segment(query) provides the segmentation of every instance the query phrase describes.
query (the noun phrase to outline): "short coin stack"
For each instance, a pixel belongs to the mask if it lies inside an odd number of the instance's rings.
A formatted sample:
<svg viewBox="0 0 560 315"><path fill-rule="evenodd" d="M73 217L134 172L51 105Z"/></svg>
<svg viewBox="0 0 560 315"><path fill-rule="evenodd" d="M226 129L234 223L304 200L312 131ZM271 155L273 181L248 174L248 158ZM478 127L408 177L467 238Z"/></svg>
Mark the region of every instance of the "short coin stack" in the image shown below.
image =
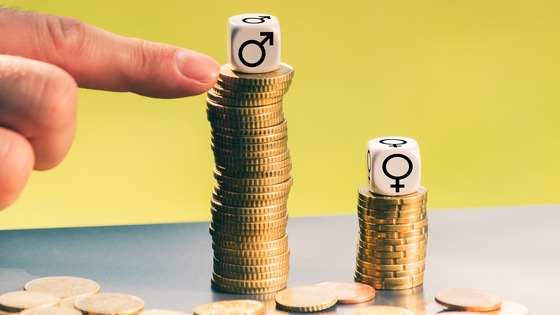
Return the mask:
<svg viewBox="0 0 560 315"><path fill-rule="evenodd" d="M207 93L207 113L212 129L212 148L215 160L214 176L216 180L211 203L212 219L209 230L213 240L214 262L211 283L214 288L226 292L244 294L261 294L279 291L287 286L289 263L289 251L286 230L288 217L287 206L288 194L292 184L290 155L287 143L287 124L282 107L284 94L288 91L294 72L292 66L282 63L277 70L265 73L248 74L233 72L229 64L222 66L217 84Z"/></svg>
<svg viewBox="0 0 560 315"><path fill-rule="evenodd" d="M423 281L428 232L427 209L427 191L422 185L417 192L411 194L398 196L387 196L370 193L368 184L359 188L358 208L359 231L355 275L356 281L368 284L379 290L396 290L409 289L421 285Z"/></svg>

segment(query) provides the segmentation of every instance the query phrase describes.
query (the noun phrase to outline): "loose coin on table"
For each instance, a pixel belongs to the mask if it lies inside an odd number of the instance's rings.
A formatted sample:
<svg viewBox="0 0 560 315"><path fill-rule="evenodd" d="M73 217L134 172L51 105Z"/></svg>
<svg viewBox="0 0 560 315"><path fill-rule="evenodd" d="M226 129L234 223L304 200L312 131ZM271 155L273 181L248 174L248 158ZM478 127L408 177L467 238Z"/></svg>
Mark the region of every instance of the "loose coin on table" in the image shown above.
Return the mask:
<svg viewBox="0 0 560 315"><path fill-rule="evenodd" d="M74 306L74 307L79 310L85 315L135 315L141 312L144 307L144 301L138 297L131 295L116 293L102 293L88 296L76 300Z"/></svg>
<svg viewBox="0 0 560 315"><path fill-rule="evenodd" d="M353 309L345 313L345 315L414 315L414 312L401 307L393 306L387 306L377 305L375 306L370 306L358 308Z"/></svg>
<svg viewBox="0 0 560 315"><path fill-rule="evenodd" d="M49 307L37 307L24 310L19 313L21 315L82 315L82 313L76 309L67 307L57 306L53 306Z"/></svg>
<svg viewBox="0 0 560 315"><path fill-rule="evenodd" d="M325 282L317 284L319 286L323 286L329 288L334 291L337 295L339 304L351 304L360 303L372 300L375 296L375 289L369 285L357 282Z"/></svg>
<svg viewBox="0 0 560 315"><path fill-rule="evenodd" d="M337 300L337 294L332 289L322 286L299 286L286 289L278 293L275 298L278 308L289 311L298 312L315 312L324 310L336 304Z"/></svg>
<svg viewBox="0 0 560 315"><path fill-rule="evenodd" d="M265 305L262 302L254 300L227 300L225 301L220 301L206 304L195 307L193 311L194 315L234 315L232 314L241 315L263 315L266 311Z"/></svg>
<svg viewBox="0 0 560 315"><path fill-rule="evenodd" d="M12 291L0 295L0 309L9 312L20 312L23 310L36 307L46 307L58 305L60 298L52 294L40 292L22 291Z"/></svg>
<svg viewBox="0 0 560 315"><path fill-rule="evenodd" d="M96 282L85 278L66 276L52 276L50 277L45 277L32 280L28 282L24 285L24 290L28 291L49 293L59 297L60 299L60 305L65 306L73 307L73 301L77 298L86 296L100 292L100 285Z"/></svg>
<svg viewBox="0 0 560 315"><path fill-rule="evenodd" d="M492 293L480 290L472 289L449 289L437 293L435 297L435 301L453 310L480 312L486 312L500 309L503 300L498 296Z"/></svg>

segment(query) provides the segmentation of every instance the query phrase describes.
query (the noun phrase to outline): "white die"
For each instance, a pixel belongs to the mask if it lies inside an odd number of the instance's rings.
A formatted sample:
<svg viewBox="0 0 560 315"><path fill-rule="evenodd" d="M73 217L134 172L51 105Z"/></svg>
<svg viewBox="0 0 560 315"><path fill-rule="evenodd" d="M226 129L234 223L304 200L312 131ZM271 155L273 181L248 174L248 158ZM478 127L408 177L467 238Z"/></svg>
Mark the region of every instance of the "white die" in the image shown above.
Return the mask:
<svg viewBox="0 0 560 315"><path fill-rule="evenodd" d="M417 142L413 139L405 137L380 137L368 141L366 161L368 180L371 192L383 195L393 196L404 195L416 192L420 188L421 164L419 148Z"/></svg>
<svg viewBox="0 0 560 315"><path fill-rule="evenodd" d="M280 36L280 27L278 19L273 16L265 14L241 14L230 17L228 21L227 34L227 39L228 61L233 70L246 73L260 73L269 72L277 69L280 65L280 51L281 47Z"/></svg>

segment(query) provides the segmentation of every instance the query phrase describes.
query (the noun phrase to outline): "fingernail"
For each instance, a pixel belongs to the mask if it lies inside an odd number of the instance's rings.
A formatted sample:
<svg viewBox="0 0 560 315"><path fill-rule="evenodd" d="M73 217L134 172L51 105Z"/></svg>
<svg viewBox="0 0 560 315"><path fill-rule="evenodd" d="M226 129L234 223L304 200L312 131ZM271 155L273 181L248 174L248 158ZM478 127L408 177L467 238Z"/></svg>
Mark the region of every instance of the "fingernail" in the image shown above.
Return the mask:
<svg viewBox="0 0 560 315"><path fill-rule="evenodd" d="M193 51L181 50L176 55L176 63L179 70L183 75L189 78L202 83L215 82L219 74L220 68L219 64L214 59L209 56Z"/></svg>

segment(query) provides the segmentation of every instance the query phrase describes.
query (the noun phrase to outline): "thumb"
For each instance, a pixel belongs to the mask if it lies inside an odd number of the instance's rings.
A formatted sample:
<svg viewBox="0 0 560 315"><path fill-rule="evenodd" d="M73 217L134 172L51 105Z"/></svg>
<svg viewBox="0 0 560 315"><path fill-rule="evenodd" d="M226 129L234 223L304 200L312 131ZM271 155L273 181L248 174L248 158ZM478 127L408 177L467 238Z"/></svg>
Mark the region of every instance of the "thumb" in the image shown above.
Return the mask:
<svg viewBox="0 0 560 315"><path fill-rule="evenodd" d="M195 95L207 91L215 84L219 71L219 64L211 57L194 51L166 44L151 42L136 38L129 38L114 34L84 23L74 18L2 9L0 13L0 54L12 54L43 61L56 65L70 73L81 87L114 91L128 91L152 97L171 98Z"/></svg>

